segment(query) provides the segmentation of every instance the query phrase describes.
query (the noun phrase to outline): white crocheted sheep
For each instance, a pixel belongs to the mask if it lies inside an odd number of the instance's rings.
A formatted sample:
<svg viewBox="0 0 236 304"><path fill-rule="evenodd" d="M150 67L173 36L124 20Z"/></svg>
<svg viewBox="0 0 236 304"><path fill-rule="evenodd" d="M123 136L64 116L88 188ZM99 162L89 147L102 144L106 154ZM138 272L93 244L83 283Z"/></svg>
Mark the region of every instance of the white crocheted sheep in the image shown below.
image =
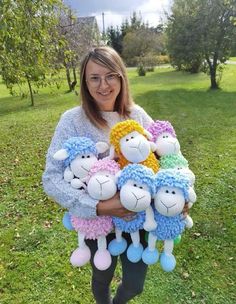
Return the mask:
<svg viewBox="0 0 236 304"><path fill-rule="evenodd" d="M153 211L150 205L151 203L151 198L154 193L155 188L154 185L154 174L152 170L140 164L129 164L121 171L118 180L118 190L120 190L120 201L125 208L136 213L135 215L124 219L122 218L113 217L113 222L115 226L116 239L112 240L109 244L108 248L112 255L118 255L124 252L127 247L127 242L122 236L122 232L130 233L132 241L132 244L128 247L127 254L128 259L133 262L137 262L141 260L143 249L140 239L139 230L145 227L149 230L155 229L156 225L153 216ZM149 217L154 220L149 222Z"/></svg>
<svg viewBox="0 0 236 304"><path fill-rule="evenodd" d="M72 254L70 259L73 266L77 266L77 267L85 265L91 259L91 253L89 247L85 244L85 239L96 239L98 248L93 258L94 266L100 270L106 270L111 264L111 257L109 252L107 249L107 245L106 238L107 234L111 232L113 228L112 218L109 216L97 216L96 218L88 219L83 219L78 217L72 216L71 220L73 226L78 233L78 247ZM89 171L87 182L87 190L90 196L98 200L106 200L114 196L117 191L116 181L117 181L116 175L120 168L118 164L114 160L107 159L98 160Z"/></svg>
<svg viewBox="0 0 236 304"><path fill-rule="evenodd" d="M177 170L164 170L157 173L156 178L156 193L154 197L154 203L155 207L154 214L157 224L157 228L153 231L149 233L148 242L148 246L144 251L142 257L143 261L147 264L152 264L158 262L159 254L156 248L156 240L164 240L164 251L160 256L160 263L162 268L166 271L171 271L175 268L176 262L174 255L172 254L174 245L174 239L184 231L185 227L192 228L193 222L190 216L183 218L182 212L185 204L189 202L196 202L196 195L187 178Z"/></svg>

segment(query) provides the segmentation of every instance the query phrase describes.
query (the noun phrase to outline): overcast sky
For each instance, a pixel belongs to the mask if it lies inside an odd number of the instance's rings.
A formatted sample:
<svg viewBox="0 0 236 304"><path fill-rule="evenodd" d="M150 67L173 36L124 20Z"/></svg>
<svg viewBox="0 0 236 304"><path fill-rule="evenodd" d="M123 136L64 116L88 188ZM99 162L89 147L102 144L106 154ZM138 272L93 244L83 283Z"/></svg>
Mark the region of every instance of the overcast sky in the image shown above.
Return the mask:
<svg viewBox="0 0 236 304"><path fill-rule="evenodd" d="M169 11L171 0L64 0L64 2L72 8L76 12L78 16L96 16L97 21L101 32L103 28L102 15L104 11L104 18L105 28L112 25L114 26L119 25L126 19L130 20L129 19L133 12L141 13L143 21L148 21L150 26L155 26L162 21L165 16L164 12Z"/></svg>

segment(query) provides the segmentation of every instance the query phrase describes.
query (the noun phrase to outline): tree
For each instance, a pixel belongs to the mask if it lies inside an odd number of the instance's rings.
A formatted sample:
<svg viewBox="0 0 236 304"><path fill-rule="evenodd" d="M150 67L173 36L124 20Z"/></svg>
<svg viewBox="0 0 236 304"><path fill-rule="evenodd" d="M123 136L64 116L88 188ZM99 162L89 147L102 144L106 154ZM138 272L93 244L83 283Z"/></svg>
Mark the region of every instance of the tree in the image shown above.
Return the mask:
<svg viewBox="0 0 236 304"><path fill-rule="evenodd" d="M199 24L202 35L202 43L204 56L208 66L207 67L206 71L210 73L211 83L211 89L215 89L219 88L219 83L220 77L217 82L217 72L220 72L221 67L224 62L229 58L233 42L236 38L234 28L235 30L235 26L233 20L236 15L236 0L210 0L206 1L200 0L201 8L199 14Z"/></svg>
<svg viewBox="0 0 236 304"><path fill-rule="evenodd" d="M166 30L167 38L167 48L169 53L171 64L179 70L184 70L193 73L199 72L202 62L204 58L201 48L201 35L200 30L198 26L198 18L197 14L198 8L198 3L194 0L190 0L186 1L182 0L176 0L172 8L172 16L169 17L169 19Z"/></svg>
<svg viewBox="0 0 236 304"><path fill-rule="evenodd" d="M219 86L219 74L222 70L222 66L229 57L235 35L233 17L235 16L236 4L235 0L175 0L172 10L172 14L169 19L167 30L168 41L167 45L173 65L180 69L184 69L192 71L197 71L201 65L204 72L209 73L211 81L211 89L217 89Z"/></svg>
<svg viewBox="0 0 236 304"><path fill-rule="evenodd" d="M108 45L115 49L121 56L122 50L123 49L122 46L123 36L121 31L120 31L118 26L117 25L116 29L112 26L110 27L108 27L106 35L107 35L108 43Z"/></svg>
<svg viewBox="0 0 236 304"><path fill-rule="evenodd" d="M121 31L123 36L123 40L122 55L128 65L135 65L140 64L145 65L144 61L145 62L150 61L151 57L153 62L154 56L159 53L163 50L163 37L160 26L156 28L151 27L143 22L141 14L138 17L135 11L130 19L130 23L126 20L121 27Z"/></svg>
<svg viewBox="0 0 236 304"><path fill-rule="evenodd" d="M95 45L99 45L100 41L100 35L98 27L96 21L95 17L83 17L77 18L73 13L71 9L66 9L61 12L60 19L58 27L58 34L60 38L61 43L60 44L58 56L58 62L65 68L68 86L70 91L74 90L75 86L77 82L76 70L80 62L81 58L91 47ZM71 77L71 70L73 75Z"/></svg>
<svg viewBox="0 0 236 304"><path fill-rule="evenodd" d="M52 72L53 64L55 58L56 46L52 41L52 36L56 41L56 26L58 22L57 13L62 1L56 0L31 1L25 0L5 0L0 2L0 72L4 81L8 88L12 91L14 85L22 86L25 83L27 83L31 100L31 105L34 106L33 84L47 84L49 80L45 75Z"/></svg>

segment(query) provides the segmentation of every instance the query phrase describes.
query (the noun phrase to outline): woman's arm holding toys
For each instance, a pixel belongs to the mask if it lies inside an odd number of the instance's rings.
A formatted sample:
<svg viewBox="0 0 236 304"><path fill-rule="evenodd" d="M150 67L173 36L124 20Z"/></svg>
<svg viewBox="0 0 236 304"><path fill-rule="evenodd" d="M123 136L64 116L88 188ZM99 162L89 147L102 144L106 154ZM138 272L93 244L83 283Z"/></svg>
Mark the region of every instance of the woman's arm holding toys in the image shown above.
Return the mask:
<svg viewBox="0 0 236 304"><path fill-rule="evenodd" d="M119 192L117 192L111 199L100 201L99 202L96 207L97 207L97 215L99 216L103 215L104 217L105 215L110 216L123 217L128 216L134 214L134 212L132 212L123 207L120 201L119 194Z"/></svg>

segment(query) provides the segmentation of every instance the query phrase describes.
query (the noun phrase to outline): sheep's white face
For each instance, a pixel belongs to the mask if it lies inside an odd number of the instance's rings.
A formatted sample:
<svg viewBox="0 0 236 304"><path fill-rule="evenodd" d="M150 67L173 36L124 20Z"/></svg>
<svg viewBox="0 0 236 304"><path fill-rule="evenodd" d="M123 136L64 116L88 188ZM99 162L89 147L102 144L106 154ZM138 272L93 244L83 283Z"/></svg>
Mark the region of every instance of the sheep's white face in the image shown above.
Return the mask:
<svg viewBox="0 0 236 304"><path fill-rule="evenodd" d="M191 186L193 186L193 185L195 182L195 176L193 172L187 167L176 166L174 169L177 169L179 171L188 178Z"/></svg>
<svg viewBox="0 0 236 304"><path fill-rule="evenodd" d="M150 205L151 203L151 195L147 185L139 183L133 180L128 180L126 184L121 187L120 194L120 200L123 206L127 209L131 211L137 212L146 210Z"/></svg>
<svg viewBox="0 0 236 304"><path fill-rule="evenodd" d="M184 195L181 189L175 187L171 187L163 186L157 192L154 198L154 202L156 210L161 214L168 217L175 216L181 213L183 209L185 204L185 200Z"/></svg>
<svg viewBox="0 0 236 304"><path fill-rule="evenodd" d="M83 179L86 177L87 177L89 171L97 160L96 156L95 155L90 153L90 154L79 155L71 162L70 166L71 170L74 174L77 177Z"/></svg>
<svg viewBox="0 0 236 304"><path fill-rule="evenodd" d="M134 163L139 163L147 159L151 151L150 144L146 137L145 137L138 132L134 131L120 139L120 149L123 155L129 162Z"/></svg>
<svg viewBox="0 0 236 304"><path fill-rule="evenodd" d="M156 151L159 156L167 155L172 154L178 154L180 151L180 145L178 139L174 137L169 133L168 132L164 132L158 136L155 143L156 143L157 148Z"/></svg>
<svg viewBox="0 0 236 304"><path fill-rule="evenodd" d="M95 199L100 200L106 200L111 198L115 195L117 191L117 187L116 184L117 178L113 175L108 172L108 171L99 171L91 177L88 183L87 188L89 195Z"/></svg>

